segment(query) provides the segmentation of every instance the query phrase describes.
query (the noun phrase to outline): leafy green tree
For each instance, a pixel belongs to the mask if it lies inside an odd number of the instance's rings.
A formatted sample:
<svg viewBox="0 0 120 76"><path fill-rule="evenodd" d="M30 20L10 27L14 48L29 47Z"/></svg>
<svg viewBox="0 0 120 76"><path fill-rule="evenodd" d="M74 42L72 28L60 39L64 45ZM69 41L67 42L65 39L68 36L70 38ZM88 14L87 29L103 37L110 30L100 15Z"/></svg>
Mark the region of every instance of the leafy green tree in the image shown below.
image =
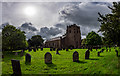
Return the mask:
<svg viewBox="0 0 120 76"><path fill-rule="evenodd" d="M6 50L10 50L13 51L14 50L26 48L28 45L27 41L26 40L26 35L25 37L24 32L19 29L15 29L17 28L13 26L8 24L8 25L5 26L2 31L2 49Z"/></svg>
<svg viewBox="0 0 120 76"><path fill-rule="evenodd" d="M40 35L34 35L36 36L32 36L32 38L28 40L29 47L33 47L42 46L43 42L44 41Z"/></svg>
<svg viewBox="0 0 120 76"><path fill-rule="evenodd" d="M103 15L99 13L98 12L99 16L98 20L101 24L99 31L100 32L102 32L104 36L104 38L103 38L106 44L111 45L115 44L113 45L117 44L119 47L120 45L120 41L119 43L120 39L120 2L113 2L113 6L111 7L107 7L109 8L109 10L110 8L112 13Z"/></svg>
<svg viewBox="0 0 120 76"><path fill-rule="evenodd" d="M91 46L101 45L102 44L102 40L101 36L100 36L96 33L93 31L91 33L90 31L86 37L86 45Z"/></svg>
<svg viewBox="0 0 120 76"><path fill-rule="evenodd" d="M86 42L86 38L84 38L81 43L82 46L85 46Z"/></svg>

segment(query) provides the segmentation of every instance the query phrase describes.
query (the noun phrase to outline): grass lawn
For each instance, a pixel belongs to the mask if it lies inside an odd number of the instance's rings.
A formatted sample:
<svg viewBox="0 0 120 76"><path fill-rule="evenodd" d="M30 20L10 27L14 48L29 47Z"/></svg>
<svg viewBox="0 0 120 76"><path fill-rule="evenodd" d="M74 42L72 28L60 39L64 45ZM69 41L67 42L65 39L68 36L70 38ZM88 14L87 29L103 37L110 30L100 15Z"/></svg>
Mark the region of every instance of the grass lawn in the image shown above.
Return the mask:
<svg viewBox="0 0 120 76"><path fill-rule="evenodd" d="M102 56L98 57L96 53L102 49L98 49L98 51L97 52L94 48L92 52L90 50L90 59L86 60L85 57L85 51L88 49L75 49L67 51L63 50L59 51L60 55L56 54L56 51L50 51L50 49L48 48L44 48L42 52L41 50L35 52L33 51L29 52L27 51L29 50L25 51L24 56L20 57L20 53L16 56L15 57L15 53L6 52L2 53L4 54L4 59L2 61L2 74L12 74L13 72L12 70L11 59L15 59L20 60L22 74L115 74L113 75L118 74L119 65L118 60L120 61L120 53L119 53L119 57L116 56L116 52L115 52L114 48L111 48L111 52L106 52L106 49L103 53L99 54ZM54 64L45 64L44 60L44 56L46 52L50 52L52 55L52 63ZM25 62L25 53L29 53L32 57L31 58L31 65L26 65ZM76 51L79 53L79 58L80 62L73 62L73 52ZM118 51L120 52L120 51L117 47Z"/></svg>

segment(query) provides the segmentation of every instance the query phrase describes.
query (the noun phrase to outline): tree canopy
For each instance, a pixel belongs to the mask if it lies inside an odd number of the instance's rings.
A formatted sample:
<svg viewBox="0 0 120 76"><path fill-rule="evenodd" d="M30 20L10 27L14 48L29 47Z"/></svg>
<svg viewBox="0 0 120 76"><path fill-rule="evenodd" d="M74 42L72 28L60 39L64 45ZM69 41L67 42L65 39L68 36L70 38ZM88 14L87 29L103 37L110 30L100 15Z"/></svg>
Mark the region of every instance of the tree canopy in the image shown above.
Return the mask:
<svg viewBox="0 0 120 76"><path fill-rule="evenodd" d="M35 47L42 46L43 42L44 41L40 35L35 35L33 36L32 37L32 38L28 40L29 46L30 47Z"/></svg>
<svg viewBox="0 0 120 76"><path fill-rule="evenodd" d="M106 44L111 45L116 45L116 44L120 46L120 41L119 43L120 39L119 36L120 38L120 2L113 2L113 6L111 7L107 7L112 10L110 11L113 13L103 15L99 13L98 12L99 16L98 21L99 21L101 25L99 31L100 32L102 32L104 36L104 38L103 38Z"/></svg>
<svg viewBox="0 0 120 76"><path fill-rule="evenodd" d="M102 44L102 40L101 36L100 36L96 33L93 31L91 33L90 31L86 37L86 42L85 40L86 43L85 44L89 46L93 46L100 45Z"/></svg>
<svg viewBox="0 0 120 76"><path fill-rule="evenodd" d="M26 35L25 37L24 32L19 29L15 29L17 28L12 25L9 25L9 24L5 26L2 31L2 49L6 50L10 50L13 51L14 50L26 48L28 45L26 39Z"/></svg>

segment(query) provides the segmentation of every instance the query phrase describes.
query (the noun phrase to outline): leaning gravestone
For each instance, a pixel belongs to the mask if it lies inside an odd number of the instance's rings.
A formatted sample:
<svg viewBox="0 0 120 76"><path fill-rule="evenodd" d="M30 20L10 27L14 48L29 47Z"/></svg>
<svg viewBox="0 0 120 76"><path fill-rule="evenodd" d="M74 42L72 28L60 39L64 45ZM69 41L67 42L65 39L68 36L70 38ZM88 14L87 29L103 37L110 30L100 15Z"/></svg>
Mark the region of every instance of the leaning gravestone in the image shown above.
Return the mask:
<svg viewBox="0 0 120 76"><path fill-rule="evenodd" d="M88 49L85 53L85 59L89 59L90 51Z"/></svg>
<svg viewBox="0 0 120 76"><path fill-rule="evenodd" d="M13 74L14 75L21 75L21 71L20 62L21 61L12 59L11 62L12 62Z"/></svg>
<svg viewBox="0 0 120 76"><path fill-rule="evenodd" d="M26 54L25 59L25 63L31 63L31 55L27 53Z"/></svg>
<svg viewBox="0 0 120 76"><path fill-rule="evenodd" d="M73 62L79 62L79 54L76 50L73 54Z"/></svg>
<svg viewBox="0 0 120 76"><path fill-rule="evenodd" d="M45 64L51 64L52 62L52 55L48 52L46 53L44 59L45 57Z"/></svg>

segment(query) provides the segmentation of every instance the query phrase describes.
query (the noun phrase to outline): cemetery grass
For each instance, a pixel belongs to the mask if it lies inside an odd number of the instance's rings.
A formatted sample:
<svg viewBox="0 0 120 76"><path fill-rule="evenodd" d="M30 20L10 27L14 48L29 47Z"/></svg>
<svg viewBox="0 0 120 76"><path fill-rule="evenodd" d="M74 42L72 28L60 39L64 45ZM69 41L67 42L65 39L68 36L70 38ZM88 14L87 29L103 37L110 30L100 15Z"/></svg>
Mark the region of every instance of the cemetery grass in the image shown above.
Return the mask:
<svg viewBox="0 0 120 76"><path fill-rule="evenodd" d="M103 53L99 54L102 56L98 57L96 53L102 49L98 49L98 51L97 52L94 48L92 52L90 50L90 59L85 60L85 51L88 49L75 49L67 51L63 50L59 51L60 55L56 54L56 51L50 51L50 48L44 48L42 52L39 48L39 50L35 52L34 51L28 52L28 50L25 51L24 56L21 57L19 52L17 56L15 56L15 53L7 52L3 52L4 56L4 59L2 59L2 74L11 74L13 73L12 68L11 59L15 59L20 60L20 63L22 74L116 74L114 75L118 74L119 65L118 61L120 61L120 53L118 58L116 55L116 53L114 49L115 48L111 48L111 52L106 52L106 49ZM44 60L44 56L46 52L50 52L52 55L52 63L54 64L45 64ZM25 64L25 54L28 53L32 56L31 59L31 64ZM79 62L73 62L73 52L76 51L79 53ZM120 50L117 48L119 52L120 52Z"/></svg>

